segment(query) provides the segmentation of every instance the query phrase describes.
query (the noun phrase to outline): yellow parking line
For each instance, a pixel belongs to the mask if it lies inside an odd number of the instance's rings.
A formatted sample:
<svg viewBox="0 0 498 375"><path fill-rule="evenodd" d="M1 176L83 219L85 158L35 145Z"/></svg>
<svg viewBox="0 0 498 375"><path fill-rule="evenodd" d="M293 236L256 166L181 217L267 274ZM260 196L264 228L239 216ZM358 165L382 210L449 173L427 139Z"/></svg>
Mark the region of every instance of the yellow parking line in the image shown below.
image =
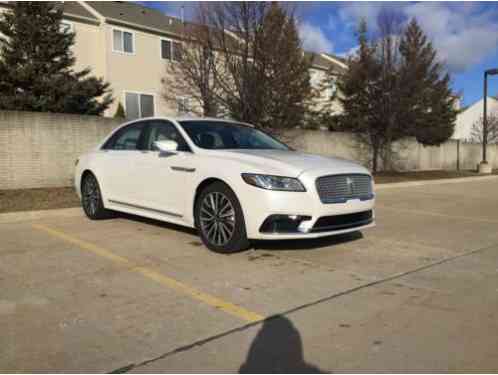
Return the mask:
<svg viewBox="0 0 498 375"><path fill-rule="evenodd" d="M53 236L78 246L82 249L89 251L99 256L103 257L116 263L129 266L131 270L136 272L147 278L155 281L176 291L187 295L192 298L207 304L234 316L246 321L251 322L261 321L265 318L258 314L245 309L244 308L223 300L219 298L200 291L188 285L148 268L139 266L133 266L133 263L128 259L115 254L106 249L71 236L61 231L39 224L34 224L33 228L43 231Z"/></svg>

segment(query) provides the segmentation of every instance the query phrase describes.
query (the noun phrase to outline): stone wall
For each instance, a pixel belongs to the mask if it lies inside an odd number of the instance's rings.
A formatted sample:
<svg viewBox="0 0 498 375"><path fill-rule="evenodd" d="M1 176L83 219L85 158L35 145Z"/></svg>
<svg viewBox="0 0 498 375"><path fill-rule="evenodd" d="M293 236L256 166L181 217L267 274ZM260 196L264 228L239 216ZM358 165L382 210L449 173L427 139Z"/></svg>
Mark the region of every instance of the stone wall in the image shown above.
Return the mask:
<svg viewBox="0 0 498 375"><path fill-rule="evenodd" d="M12 111L0 111L0 189L7 189L71 186L75 160L78 156L96 146L120 121L113 119L94 116L88 116Z"/></svg>
<svg viewBox="0 0 498 375"><path fill-rule="evenodd" d="M75 160L78 156L94 147L106 137L122 120L101 117L28 112L0 111L0 189L71 186ZM368 152L356 142L352 134L326 131L292 130L282 136L283 140L302 151L329 156L334 156L357 161L368 166ZM439 169L454 170L458 167L457 141L450 141L438 147L426 147L418 143L413 139L407 139L396 144L393 162L395 168L402 171L419 170L434 170ZM461 169L475 169L481 158L481 144L460 143L459 162ZM489 145L488 161L498 168L498 154L496 145Z"/></svg>

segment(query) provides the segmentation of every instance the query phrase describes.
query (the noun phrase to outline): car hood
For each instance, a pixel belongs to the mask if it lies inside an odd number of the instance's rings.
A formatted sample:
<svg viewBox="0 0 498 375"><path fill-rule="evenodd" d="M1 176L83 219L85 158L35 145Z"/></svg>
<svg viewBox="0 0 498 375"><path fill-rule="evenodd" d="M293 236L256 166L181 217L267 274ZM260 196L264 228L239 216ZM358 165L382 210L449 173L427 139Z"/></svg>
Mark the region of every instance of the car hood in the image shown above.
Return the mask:
<svg viewBox="0 0 498 375"><path fill-rule="evenodd" d="M291 177L296 177L305 172L313 170L319 171L325 174L356 173L364 173L369 174L368 170L362 166L354 162L339 158L322 156L295 151L277 150L219 150L217 156L239 161L248 165L260 169L259 173L273 173L279 175L287 175Z"/></svg>

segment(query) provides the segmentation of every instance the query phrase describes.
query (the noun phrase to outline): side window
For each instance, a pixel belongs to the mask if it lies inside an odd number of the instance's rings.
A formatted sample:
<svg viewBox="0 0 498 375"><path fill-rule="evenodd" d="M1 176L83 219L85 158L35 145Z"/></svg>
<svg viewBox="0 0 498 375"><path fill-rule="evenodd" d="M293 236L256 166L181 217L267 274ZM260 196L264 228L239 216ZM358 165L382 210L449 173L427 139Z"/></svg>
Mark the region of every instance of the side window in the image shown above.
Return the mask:
<svg viewBox="0 0 498 375"><path fill-rule="evenodd" d="M110 138L103 147L103 149L112 150L136 150L140 149L140 139L142 132L143 128L143 123L136 123L127 126L121 129Z"/></svg>
<svg viewBox="0 0 498 375"><path fill-rule="evenodd" d="M149 121L149 128L148 135L145 141L145 149L148 150L156 151L158 150L154 143L155 141L168 140L172 140L178 143L178 151L191 151L188 145L182 136L173 124L165 121Z"/></svg>

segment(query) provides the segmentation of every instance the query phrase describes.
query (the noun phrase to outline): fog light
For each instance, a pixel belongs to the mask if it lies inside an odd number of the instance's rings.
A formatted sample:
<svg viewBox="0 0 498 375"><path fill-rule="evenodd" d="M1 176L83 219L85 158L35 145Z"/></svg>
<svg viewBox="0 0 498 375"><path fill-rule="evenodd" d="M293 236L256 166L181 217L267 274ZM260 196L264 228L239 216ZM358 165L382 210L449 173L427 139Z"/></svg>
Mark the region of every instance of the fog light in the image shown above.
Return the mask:
<svg viewBox="0 0 498 375"><path fill-rule="evenodd" d="M279 214L275 215L270 215L263 223L260 228L260 233L298 233L300 232L298 228L300 224L304 221L311 220L311 216L293 215L282 215Z"/></svg>

